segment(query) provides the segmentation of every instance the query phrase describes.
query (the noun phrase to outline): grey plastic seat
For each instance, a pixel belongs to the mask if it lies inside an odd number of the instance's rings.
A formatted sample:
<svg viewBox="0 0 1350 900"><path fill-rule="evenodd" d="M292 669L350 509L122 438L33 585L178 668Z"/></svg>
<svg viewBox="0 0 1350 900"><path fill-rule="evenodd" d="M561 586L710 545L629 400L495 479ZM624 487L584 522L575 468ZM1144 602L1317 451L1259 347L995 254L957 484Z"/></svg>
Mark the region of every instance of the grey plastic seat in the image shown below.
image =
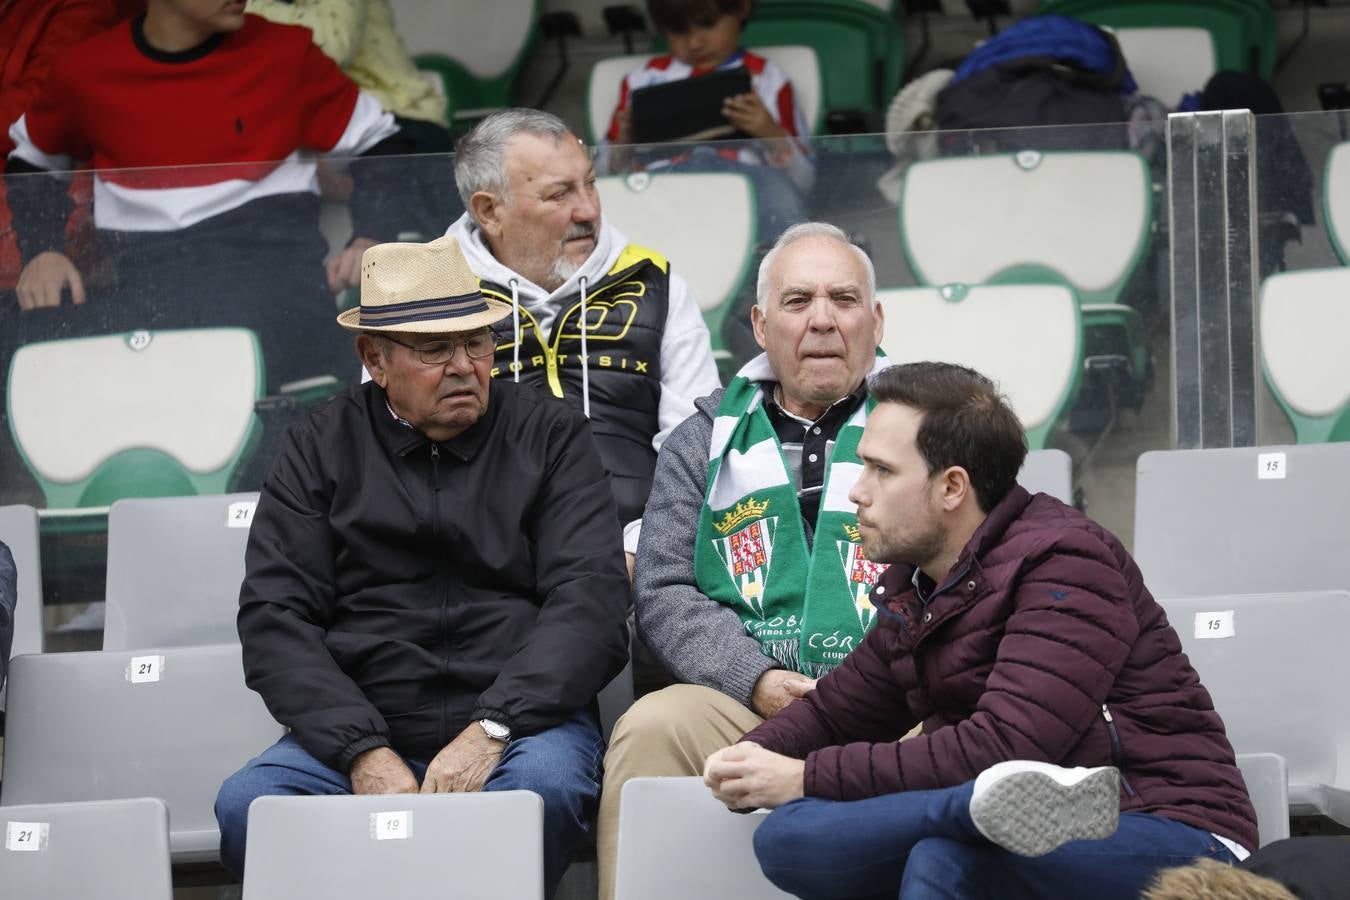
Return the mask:
<svg viewBox="0 0 1350 900"><path fill-rule="evenodd" d="M182 646L238 641L236 621L240 585L245 574L244 553L257 493L119 500L110 507L108 530L107 602L103 646L106 651L155 646Z"/></svg>
<svg viewBox="0 0 1350 900"><path fill-rule="evenodd" d="M41 561L39 542L39 519L37 511L33 507L25 505L0 506L0 538L10 549L14 559L18 577L14 632L10 656L16 656L27 653L40 653L44 648L42 612Z"/></svg>
<svg viewBox="0 0 1350 900"><path fill-rule="evenodd" d="M616 900L685 900L689 898L735 897L739 900L778 900L791 897L771 884L762 874L753 851L752 835L764 819L764 813L735 814L715 799L699 777L675 778L633 778L622 788L616 878Z"/></svg>
<svg viewBox="0 0 1350 900"><path fill-rule="evenodd" d="M1350 656L1344 651L1350 630L1350 591L1218 596L1160 600L1204 686L1209 690L1235 750L1240 754L1277 753L1288 763L1289 805L1293 814L1321 814L1350 826L1350 710L1345 701L1345 686L1350 683Z"/></svg>
<svg viewBox="0 0 1350 900"><path fill-rule="evenodd" d="M1260 846L1289 837L1288 769L1284 758L1274 753L1238 754L1236 761L1245 781L1257 816Z"/></svg>
<svg viewBox="0 0 1350 900"><path fill-rule="evenodd" d="M1072 460L1066 452L1056 449L1045 449L1029 451L1018 476L1018 483L1032 493L1043 492L1058 499L1067 504L1072 504Z"/></svg>
<svg viewBox="0 0 1350 900"><path fill-rule="evenodd" d="M175 863L217 860L219 836L212 805L223 780L283 735L285 729L271 718L259 696L244 685L240 645L228 644L197 647L42 654L17 657L11 664L3 781L0 785L0 806L152 796L162 798L170 810L170 845Z"/></svg>
<svg viewBox="0 0 1350 900"><path fill-rule="evenodd" d="M246 900L290 900L301 897L360 900L394 895L404 900L459 897L483 900L543 900L543 804L538 795L526 790L469 794L279 797L260 797L250 804L243 895Z"/></svg>
<svg viewBox="0 0 1350 900"><path fill-rule="evenodd" d="M120 800L5 807L0 818L6 842L0 852L0 887L5 897L26 900L68 900L72 898L98 898L102 900L169 900L173 896L168 845L167 810L163 802L152 797Z"/></svg>
<svg viewBox="0 0 1350 900"><path fill-rule="evenodd" d="M1315 445L1144 452L1137 466L1134 554L1150 590L1158 598L1223 594L1350 589L1350 553L1346 552L1350 529L1350 443Z"/></svg>

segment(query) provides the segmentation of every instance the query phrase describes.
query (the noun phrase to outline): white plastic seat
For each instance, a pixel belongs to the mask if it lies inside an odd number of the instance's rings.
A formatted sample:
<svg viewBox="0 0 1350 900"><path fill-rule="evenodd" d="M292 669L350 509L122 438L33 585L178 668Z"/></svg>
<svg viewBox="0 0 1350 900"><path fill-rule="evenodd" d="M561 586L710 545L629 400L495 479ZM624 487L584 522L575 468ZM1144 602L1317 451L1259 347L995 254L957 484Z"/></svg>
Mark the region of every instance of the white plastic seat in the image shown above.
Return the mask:
<svg viewBox="0 0 1350 900"><path fill-rule="evenodd" d="M1274 752L1287 760L1290 810L1295 815L1320 814L1350 826L1350 719L1345 700L1345 685L1350 682L1350 657L1345 652L1346 635L1350 635L1350 590L1231 595L1159 599L1223 721L1228 736L1238 754Z"/></svg>
<svg viewBox="0 0 1350 900"><path fill-rule="evenodd" d="M755 53L772 61L782 69L792 83L795 100L812 132L820 133L823 113L821 65L813 48L798 44L749 48ZM618 102L623 78L651 59L656 54L636 54L602 59L593 65L588 79L586 112L591 144L598 144L608 131L611 116Z"/></svg>
<svg viewBox="0 0 1350 900"><path fill-rule="evenodd" d="M1187 93L1200 92L1218 69L1217 54L1212 34L1206 29L1195 27L1122 27L1114 30L1126 62L1142 93L1156 98L1174 110Z"/></svg>
<svg viewBox="0 0 1350 900"><path fill-rule="evenodd" d="M752 836L764 818L763 813L735 814L715 799L700 778L634 778L624 784L621 796L615 900L681 900L724 897L740 900L780 900L791 897L771 884L762 873L753 852Z"/></svg>
<svg viewBox="0 0 1350 900"><path fill-rule="evenodd" d="M1084 305L1114 303L1142 255L1151 222L1151 188L1144 158L1133 152L1024 152L1011 154L940 158L913 163L905 175L900 207L902 243L914 275L925 285L986 283L1020 270L1050 270L1073 286Z"/></svg>
<svg viewBox="0 0 1350 900"><path fill-rule="evenodd" d="M1284 758L1274 753L1237 754L1236 761L1247 785L1249 796L1256 810L1260 847L1286 838L1290 835L1288 768Z"/></svg>
<svg viewBox="0 0 1350 900"><path fill-rule="evenodd" d="M538 795L526 790L459 794L259 797L249 805L243 900L291 900L298 897L322 897L340 900L393 896L414 900L460 897L481 900L543 900L543 804Z"/></svg>
<svg viewBox="0 0 1350 900"><path fill-rule="evenodd" d="M529 41L536 17L538 0L497 0L493 2L447 3L442 0L389 0L397 31L409 55L433 53L450 57L477 79L490 80L501 78L514 67Z"/></svg>
<svg viewBox="0 0 1350 900"><path fill-rule="evenodd" d="M44 647L43 610L38 512L32 507L24 505L0 506L0 541L9 547L14 560L18 578L13 638L9 656L43 652Z"/></svg>
<svg viewBox="0 0 1350 900"><path fill-rule="evenodd" d="M49 507L56 509L107 505L118 494L136 496L140 486L148 493L223 493L257 425L253 406L262 393L261 356L256 336L245 328L153 331L32 343L18 349L13 357L8 388L10 419L18 448L46 494ZM121 460L129 461L123 474L108 485L102 481ZM146 454L154 454L156 465L147 465ZM166 483L182 489L165 491Z"/></svg>
<svg viewBox="0 0 1350 900"><path fill-rule="evenodd" d="M1346 552L1350 515L1350 442L1313 445L1145 452L1138 458L1136 484L1134 555L1150 590L1158 597L1350 589L1350 553Z"/></svg>
<svg viewBox="0 0 1350 900"><path fill-rule="evenodd" d="M1324 176L1324 211L1329 234L1342 262L1350 266L1350 142L1345 142L1334 147L1329 154Z"/></svg>
<svg viewBox="0 0 1350 900"><path fill-rule="evenodd" d="M121 650L150 646L184 646L238 641L236 622L239 593L245 570L244 555L258 493L122 500L111 505L108 523L107 607L102 649Z"/></svg>
<svg viewBox="0 0 1350 900"><path fill-rule="evenodd" d="M1067 504L1073 504L1072 473L1072 460L1066 452L1058 449L1042 449L1029 452L1018 475L1017 482L1031 493L1045 493Z"/></svg>
<svg viewBox="0 0 1350 900"><path fill-rule="evenodd" d="M978 370L998 384L1022 422L1032 449L1045 448L1054 427L1076 391L1082 366L1081 329L1078 304L1071 289L1059 284L1011 284L968 287L957 285L879 290L877 295L885 311L886 327L881 346L886 355L897 364L929 360L960 364Z"/></svg>
<svg viewBox="0 0 1350 900"><path fill-rule="evenodd" d="M170 846L174 862L208 862L218 859L219 833L213 810L216 795L225 778L281 737L286 730L272 719L259 696L244 685L240 645L236 644L195 647L58 653L20 656L11 662L3 779L0 785L0 806L154 796L164 800L170 811Z"/></svg>
<svg viewBox="0 0 1350 900"><path fill-rule="evenodd" d="M1293 423L1298 443L1350 439L1350 268L1293 271L1272 275L1261 286L1259 321L1260 344L1267 381Z"/></svg>
<svg viewBox="0 0 1350 900"><path fill-rule="evenodd" d="M638 173L625 177L613 176L600 178L597 183L604 218L620 230L630 242L653 249L671 261L671 270L685 279L708 323L717 347L721 320L749 273L757 232L754 189L748 177L733 173ZM717 216L706 216L708 209L717 209Z"/></svg>
<svg viewBox="0 0 1350 900"><path fill-rule="evenodd" d="M14 900L69 900L73 898L97 898L101 900L170 900L173 894L168 843L167 810L163 802L152 797L108 801L10 806L0 811L0 834L5 835L5 844L0 850L0 885L6 898Z"/></svg>

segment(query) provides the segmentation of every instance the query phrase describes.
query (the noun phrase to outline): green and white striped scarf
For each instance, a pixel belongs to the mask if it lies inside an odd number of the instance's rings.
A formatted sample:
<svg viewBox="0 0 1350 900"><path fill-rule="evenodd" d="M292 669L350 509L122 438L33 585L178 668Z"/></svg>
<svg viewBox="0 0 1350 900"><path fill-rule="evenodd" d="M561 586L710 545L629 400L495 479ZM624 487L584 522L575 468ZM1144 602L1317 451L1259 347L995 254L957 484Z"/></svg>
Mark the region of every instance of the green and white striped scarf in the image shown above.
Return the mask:
<svg viewBox="0 0 1350 900"><path fill-rule="evenodd" d="M716 412L709 452L708 486L700 516L695 554L696 579L703 594L734 609L765 654L786 668L817 678L838 665L868 630L876 616L868 597L885 566L866 560L859 542L855 506L847 496L863 469L856 453L866 417L875 403L869 398L839 430L827 466L812 548L808 547L795 486L772 424L765 411L762 383L776 380L763 353L745 365L728 386ZM873 372L890 364L879 354Z"/></svg>

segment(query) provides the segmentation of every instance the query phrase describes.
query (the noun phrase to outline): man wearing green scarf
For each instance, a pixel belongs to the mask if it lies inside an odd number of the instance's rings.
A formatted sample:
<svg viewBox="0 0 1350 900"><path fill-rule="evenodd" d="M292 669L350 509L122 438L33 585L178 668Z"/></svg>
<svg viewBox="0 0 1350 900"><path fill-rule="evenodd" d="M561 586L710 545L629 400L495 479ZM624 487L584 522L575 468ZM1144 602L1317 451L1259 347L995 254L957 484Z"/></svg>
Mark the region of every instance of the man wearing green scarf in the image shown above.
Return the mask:
<svg viewBox="0 0 1350 900"><path fill-rule="evenodd" d="M875 274L869 257L838 228L824 223L804 223L786 230L760 265L752 326L763 353L745 365L726 389L696 401L697 412L671 433L660 454L643 524L634 575L638 627L642 637L680 683L641 698L616 725L606 760L597 839L601 900L613 898L620 790L631 777L699 775L706 758L813 688L815 679L837 665L870 627L874 614L867 598L883 567L866 559L859 542L855 507L846 497L862 469L855 452L869 408L864 379L886 363L877 351L883 332L882 310L875 302Z"/></svg>

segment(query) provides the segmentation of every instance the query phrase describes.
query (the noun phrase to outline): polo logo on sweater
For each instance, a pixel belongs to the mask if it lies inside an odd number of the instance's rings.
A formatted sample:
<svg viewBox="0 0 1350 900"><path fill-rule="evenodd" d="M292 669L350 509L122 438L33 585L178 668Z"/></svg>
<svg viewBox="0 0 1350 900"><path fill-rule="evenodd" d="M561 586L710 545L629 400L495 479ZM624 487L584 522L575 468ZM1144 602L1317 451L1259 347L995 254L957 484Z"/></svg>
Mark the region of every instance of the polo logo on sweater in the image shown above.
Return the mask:
<svg viewBox="0 0 1350 900"><path fill-rule="evenodd" d="M1068 596L1068 591L1051 590L1049 591L1052 598L1055 602L1064 601Z"/></svg>

